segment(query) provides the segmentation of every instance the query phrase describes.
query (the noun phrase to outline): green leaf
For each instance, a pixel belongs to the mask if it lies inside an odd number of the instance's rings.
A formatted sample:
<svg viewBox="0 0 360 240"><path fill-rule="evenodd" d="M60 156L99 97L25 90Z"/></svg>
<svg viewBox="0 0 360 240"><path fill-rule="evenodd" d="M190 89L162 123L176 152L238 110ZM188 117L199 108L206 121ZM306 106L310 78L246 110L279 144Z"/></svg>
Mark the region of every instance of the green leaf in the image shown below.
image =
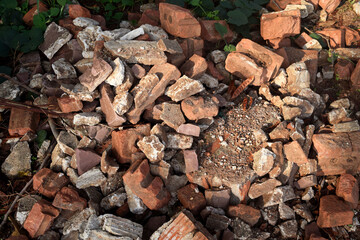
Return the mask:
<svg viewBox="0 0 360 240"><path fill-rule="evenodd" d="M125 6L133 6L134 4L134 0L122 0L122 5Z"/></svg>
<svg viewBox="0 0 360 240"><path fill-rule="evenodd" d="M236 47L232 44L227 44L226 46L225 44L224 51L227 52L231 52L236 51Z"/></svg>
<svg viewBox="0 0 360 240"><path fill-rule="evenodd" d="M47 131L43 130L41 130L37 132L37 139L36 137L35 141L39 146L40 148L41 146L44 141L45 140L46 140L47 135Z"/></svg>
<svg viewBox="0 0 360 240"><path fill-rule="evenodd" d="M244 13L238 8L236 9L227 13L228 17L229 17L228 22L237 26L239 26L244 25L248 23L248 19Z"/></svg>
<svg viewBox="0 0 360 240"><path fill-rule="evenodd" d="M189 3L191 5L196 7L200 6L200 0L190 0Z"/></svg>
<svg viewBox="0 0 360 240"><path fill-rule="evenodd" d="M216 30L221 36L223 39L226 34L227 34L228 30L229 29L225 28L227 27L219 23L215 23L214 26Z"/></svg>
<svg viewBox="0 0 360 240"><path fill-rule="evenodd" d="M44 25L46 28L46 20L44 15L42 14L36 14L38 15L34 15L33 20L33 25L40 28L44 28Z"/></svg>
<svg viewBox="0 0 360 240"><path fill-rule="evenodd" d="M322 47L325 48L327 47L327 44L323 38L319 35L315 33L311 33L308 35L314 39L318 40Z"/></svg>
<svg viewBox="0 0 360 240"><path fill-rule="evenodd" d="M226 9L233 9L234 7L232 3L230 2L232 1L226 1L228 0L224 1L221 1L219 6L220 6Z"/></svg>
<svg viewBox="0 0 360 240"><path fill-rule="evenodd" d="M15 0L1 0L0 2L0 6L1 6L8 9L15 9L17 6L17 1Z"/></svg>
<svg viewBox="0 0 360 240"><path fill-rule="evenodd" d="M255 0L254 2L259 5L264 5L268 3L270 1L268 0Z"/></svg>
<svg viewBox="0 0 360 240"><path fill-rule="evenodd" d="M53 8L55 7L51 8L50 9L50 16L54 17L58 15L60 13L60 9L58 8Z"/></svg>
<svg viewBox="0 0 360 240"><path fill-rule="evenodd" d="M202 0L202 7L207 10L211 11L214 10L214 2L211 0Z"/></svg>
<svg viewBox="0 0 360 240"><path fill-rule="evenodd" d="M62 5L62 7L66 5L66 0L57 0L57 2L61 7Z"/></svg>
<svg viewBox="0 0 360 240"><path fill-rule="evenodd" d="M118 12L113 15L113 19L117 20L121 20L123 17L123 12Z"/></svg>
<svg viewBox="0 0 360 240"><path fill-rule="evenodd" d="M116 8L113 4L109 3L106 4L104 9L106 10L104 11L112 11L116 9Z"/></svg>
<svg viewBox="0 0 360 240"><path fill-rule="evenodd" d="M185 5L185 0L166 0L166 3L172 4L182 7L186 6Z"/></svg>

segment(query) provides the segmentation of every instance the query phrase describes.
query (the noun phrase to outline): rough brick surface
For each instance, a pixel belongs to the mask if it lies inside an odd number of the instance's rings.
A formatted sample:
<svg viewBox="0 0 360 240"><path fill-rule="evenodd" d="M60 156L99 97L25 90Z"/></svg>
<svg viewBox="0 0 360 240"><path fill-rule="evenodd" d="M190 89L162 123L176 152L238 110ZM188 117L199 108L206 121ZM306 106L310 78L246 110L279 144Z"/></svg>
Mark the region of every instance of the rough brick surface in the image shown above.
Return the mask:
<svg viewBox="0 0 360 240"><path fill-rule="evenodd" d="M139 197L149 209L154 210L159 209L163 207L169 202L170 198L170 194L166 189L160 177L153 177L150 173L150 168L147 160L138 160L132 164L123 177L124 184L131 189L131 191Z"/></svg>
<svg viewBox="0 0 360 240"><path fill-rule="evenodd" d="M47 168L44 168L39 171L33 176L33 189L43 195L47 197L51 198L55 197L56 193L63 187L69 183L69 181L67 177L62 173L56 173L51 170Z"/></svg>
<svg viewBox="0 0 360 240"><path fill-rule="evenodd" d="M40 118L40 114L38 113L27 111L21 110L23 109L12 108L11 111L8 130L10 135L12 136L17 135L24 135L29 131L35 132L38 126L38 125Z"/></svg>
<svg viewBox="0 0 360 240"><path fill-rule="evenodd" d="M352 208L356 208L358 206L359 198L359 186L358 182L355 177L350 174L343 174L338 178L336 186L336 194L337 196L342 198L352 206Z"/></svg>
<svg viewBox="0 0 360 240"><path fill-rule="evenodd" d="M71 188L65 187L63 187L56 195L53 201L52 205L58 208L73 211L80 211L84 209L87 205L87 200L79 196L78 192L75 190Z"/></svg>
<svg viewBox="0 0 360 240"><path fill-rule="evenodd" d="M260 210L254 208L250 206L248 206L244 204L239 204L235 206L230 206L227 212L230 217L237 217L246 222L247 223L252 226L256 224L259 220L261 216Z"/></svg>
<svg viewBox="0 0 360 240"><path fill-rule="evenodd" d="M195 184L190 184L183 187L177 191L178 198L181 203L184 207L188 209L195 215L199 214L202 209L205 208L206 204L206 200L203 194L199 190Z"/></svg>
<svg viewBox="0 0 360 240"><path fill-rule="evenodd" d="M67 95L66 95L57 99L58 104L62 112L66 113L75 112L82 110L83 106L82 102L79 99L73 98Z"/></svg>

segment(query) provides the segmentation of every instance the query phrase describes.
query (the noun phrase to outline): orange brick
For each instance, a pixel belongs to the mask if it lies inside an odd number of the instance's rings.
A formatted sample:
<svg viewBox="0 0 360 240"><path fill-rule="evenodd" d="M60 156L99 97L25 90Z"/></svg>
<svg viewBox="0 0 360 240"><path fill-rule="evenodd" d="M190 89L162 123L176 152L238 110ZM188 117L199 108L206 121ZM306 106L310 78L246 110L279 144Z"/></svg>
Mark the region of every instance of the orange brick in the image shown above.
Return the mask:
<svg viewBox="0 0 360 240"><path fill-rule="evenodd" d="M8 130L10 135L12 136L17 135L24 135L29 131L35 132L38 126L40 119L40 114L34 112L22 110L23 109L12 108L11 111Z"/></svg>

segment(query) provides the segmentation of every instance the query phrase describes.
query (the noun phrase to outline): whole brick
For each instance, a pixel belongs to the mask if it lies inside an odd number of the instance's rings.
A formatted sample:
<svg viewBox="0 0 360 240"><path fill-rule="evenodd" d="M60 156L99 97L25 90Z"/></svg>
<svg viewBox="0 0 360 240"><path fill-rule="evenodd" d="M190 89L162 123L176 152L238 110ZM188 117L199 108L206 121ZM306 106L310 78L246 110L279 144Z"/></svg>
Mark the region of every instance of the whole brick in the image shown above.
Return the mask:
<svg viewBox="0 0 360 240"><path fill-rule="evenodd" d="M329 195L321 197L320 202L319 212L319 216L317 220L317 225L321 228L328 228L347 225L353 223L353 218L354 214L349 205L345 202L334 195Z"/></svg>
<svg viewBox="0 0 360 240"><path fill-rule="evenodd" d="M198 21L192 15L190 11L186 9L172 4L164 3L160 3L159 5L160 17L161 27L165 29L169 33L177 37L186 38L199 37L201 33L201 27Z"/></svg>
<svg viewBox="0 0 360 240"><path fill-rule="evenodd" d="M33 238L37 238L38 236L42 235L51 227L52 223L54 220L59 214L59 210L54 207L48 202L44 200L41 200L36 203L35 203L30 212L24 224L24 228L28 231L29 235Z"/></svg>
<svg viewBox="0 0 360 240"><path fill-rule="evenodd" d="M360 132L351 132L347 133L334 133L314 134L312 139L314 148L317 153L318 164L318 168L317 175L323 176L324 175L336 175L346 173L354 173L360 170Z"/></svg>
<svg viewBox="0 0 360 240"><path fill-rule="evenodd" d="M27 132L32 131L30 132L35 132L38 126L38 124L40 120L40 114L35 112L20 110L22 109L12 108L11 111L8 130L10 135L12 136L17 135L25 135Z"/></svg>
<svg viewBox="0 0 360 240"><path fill-rule="evenodd" d="M354 177L350 174L343 174L338 178L336 186L336 194L337 196L342 198L352 206L352 208L356 208L358 206L359 198L359 187L358 182L355 177Z"/></svg>
<svg viewBox="0 0 360 240"><path fill-rule="evenodd" d="M139 197L148 208L152 210L156 210L161 208L165 206L169 202L170 198L170 193L166 189L160 177L153 177L150 173L150 168L147 160L139 160L134 162L123 176L124 184L131 189L132 192Z"/></svg>
<svg viewBox="0 0 360 240"><path fill-rule="evenodd" d="M195 184L188 184L177 191L178 198L181 203L184 207L188 209L195 215L199 214L202 209L205 208L206 204L206 200L203 194L199 190Z"/></svg>
<svg viewBox="0 0 360 240"><path fill-rule="evenodd" d="M52 205L58 208L73 211L80 211L87 207L87 200L79 196L78 192L75 190L67 187L63 187L56 195L53 201Z"/></svg>
<svg viewBox="0 0 360 240"><path fill-rule="evenodd" d="M53 198L60 189L68 184L69 182L68 178L62 173L56 173L51 170L47 168L44 168L39 171L33 176L33 189L43 195L49 198Z"/></svg>
<svg viewBox="0 0 360 240"><path fill-rule="evenodd" d="M253 226L258 222L261 216L260 210L254 208L250 206L248 206L244 204L239 204L235 206L229 206L227 213L229 216L235 218L235 217L239 218L250 225Z"/></svg>
<svg viewBox="0 0 360 240"><path fill-rule="evenodd" d="M271 13L266 13L261 16L260 25L261 36L266 40L269 39L289 37L295 35L300 34L301 26L301 21L300 10L292 10L290 11L283 11Z"/></svg>

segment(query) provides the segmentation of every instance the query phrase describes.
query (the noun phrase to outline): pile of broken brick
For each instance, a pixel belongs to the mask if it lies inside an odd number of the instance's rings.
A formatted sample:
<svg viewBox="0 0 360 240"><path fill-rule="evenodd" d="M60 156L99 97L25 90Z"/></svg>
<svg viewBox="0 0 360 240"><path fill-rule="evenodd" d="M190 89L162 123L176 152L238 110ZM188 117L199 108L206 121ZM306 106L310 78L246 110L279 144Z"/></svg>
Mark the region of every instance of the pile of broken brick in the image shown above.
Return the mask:
<svg viewBox="0 0 360 240"><path fill-rule="evenodd" d="M43 93L30 104L53 110L57 108L69 116L56 119L63 129L56 138L57 143L51 154L51 167L42 169L33 176L33 188L38 194L25 196L19 200L15 217L32 238L47 239L268 239L324 239L331 232L339 232L345 236L359 228L358 211L359 191L358 182L354 176L360 169L360 128L354 112L354 105L347 97L328 103L327 95L321 96L310 88L317 82L333 78L335 72L342 80L351 81L354 88L360 87L360 48L343 48L353 46L360 40L359 31L348 29L324 29L319 33L330 38L330 43L334 51L358 63L355 68L350 61L338 61L334 67L327 62L327 52L322 50L320 43L304 32L294 42L302 48L293 47L290 37L301 34L301 19L319 13L317 1L285 1L271 0L269 8L277 11L268 13L265 9L261 17L261 37L269 42L272 49L245 38L238 42L235 51L228 54L219 50L213 50L204 58L204 42L218 42L223 38L215 31L214 22L227 25L225 21L211 20L196 20L187 9L166 3L142 5L141 25L134 29L128 21L123 21L118 29L106 31L104 21L79 5L69 5L69 17L48 26L40 50L49 60L43 62L39 52L25 54L20 60L22 66L17 74L18 80L27 83L29 87ZM251 85L262 96L257 99L260 104L272 104L279 108L282 116L274 127L253 131L258 149L253 155L252 176L241 184L229 187L216 176L196 174L201 167L198 158L199 149L194 149L194 144L217 117L220 108L233 105L229 101L229 76L238 79L237 86L246 79L253 78ZM2 164L1 171L11 180L21 173L31 171L31 151L29 145L33 143L40 120L40 113L12 108L9 123L9 134L16 137L2 143L13 145L11 153ZM15 100L24 90L9 80L0 84L0 96L9 100ZM341 1L320 1L321 14L331 13ZM44 140L38 152L38 160L43 158L51 144L50 140ZM232 42L237 38L230 28L225 38ZM177 166L172 165L171 158L182 156Z"/></svg>

